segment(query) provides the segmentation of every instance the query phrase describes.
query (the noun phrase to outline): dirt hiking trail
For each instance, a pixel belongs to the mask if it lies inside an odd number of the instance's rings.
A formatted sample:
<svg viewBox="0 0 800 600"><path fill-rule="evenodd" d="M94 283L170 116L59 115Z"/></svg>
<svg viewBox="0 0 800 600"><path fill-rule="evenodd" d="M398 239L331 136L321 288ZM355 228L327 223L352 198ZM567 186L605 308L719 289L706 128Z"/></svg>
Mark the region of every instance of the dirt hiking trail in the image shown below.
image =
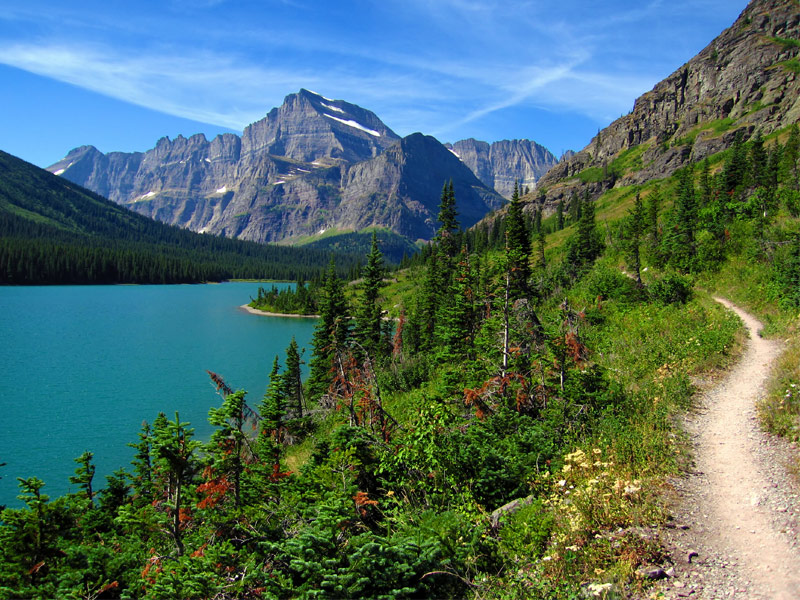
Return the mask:
<svg viewBox="0 0 800 600"><path fill-rule="evenodd" d="M798 491L795 479L786 470L792 449L784 441L761 432L756 413L756 401L763 395L767 379L781 348L780 342L762 339L758 334L762 323L726 300L714 298L741 317L749 334L742 357L722 379L702 395L699 412L687 422L687 430L693 441L695 464L689 475L674 482L678 497L672 509L675 520L668 527L665 540L674 560L674 575L663 582L655 598L723 598L800 600L800 553L798 549Z"/></svg>

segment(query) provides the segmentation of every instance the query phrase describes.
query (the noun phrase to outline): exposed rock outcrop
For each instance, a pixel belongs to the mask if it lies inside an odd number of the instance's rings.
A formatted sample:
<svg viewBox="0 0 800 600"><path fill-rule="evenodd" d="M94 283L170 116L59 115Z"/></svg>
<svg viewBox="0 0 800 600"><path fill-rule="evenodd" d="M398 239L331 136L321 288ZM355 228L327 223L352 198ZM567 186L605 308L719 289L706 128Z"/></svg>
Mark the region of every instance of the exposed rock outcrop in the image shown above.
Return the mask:
<svg viewBox="0 0 800 600"><path fill-rule="evenodd" d="M518 182L521 188L535 189L538 181L548 170L558 162L554 155L544 147L530 140L524 139L498 141L491 144L470 138L446 146L470 168L483 183L508 199L512 195L514 183Z"/></svg>
<svg viewBox="0 0 800 600"><path fill-rule="evenodd" d="M102 153L90 145L75 149L48 170L153 218L189 229L262 242L274 242L318 235L330 230L351 231L373 226L387 228L412 240L428 240L434 235L441 188L445 181L454 180L461 224L467 227L503 204L502 198L479 181L469 169L435 139L418 133L401 139L371 112L342 100L332 100L306 90L289 96L263 119L247 127L241 137L226 133L209 141L202 135L160 139L154 148L144 153Z"/></svg>
<svg viewBox="0 0 800 600"><path fill-rule="evenodd" d="M539 185L545 192L545 211L552 211L559 199L568 199L574 191L580 195L586 187L595 196L616 185L630 185L668 176L691 161L698 161L731 145L737 131L743 131L746 140L758 132L765 135L800 120L800 4L795 0L754 0L733 24L696 56L637 100L631 112L600 131L587 147L567 160L562 160L540 180Z"/></svg>

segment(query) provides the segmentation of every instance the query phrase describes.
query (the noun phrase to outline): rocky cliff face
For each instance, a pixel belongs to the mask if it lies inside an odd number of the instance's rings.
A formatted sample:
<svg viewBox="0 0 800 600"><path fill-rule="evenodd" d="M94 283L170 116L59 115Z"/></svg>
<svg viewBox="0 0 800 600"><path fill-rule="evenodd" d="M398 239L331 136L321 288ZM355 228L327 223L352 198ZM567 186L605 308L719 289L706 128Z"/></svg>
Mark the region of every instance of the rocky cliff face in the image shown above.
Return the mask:
<svg viewBox="0 0 800 600"><path fill-rule="evenodd" d="M287 97L284 104L244 130L242 137L227 133L209 141L201 134L190 137L163 138L146 153L102 153L89 145L74 150L48 170L148 216L190 229L260 242L273 242L323 234L329 230L351 231L371 226L386 227L414 241L433 237L442 183L453 178L462 225L469 226L502 203L502 198L482 184L465 165L436 140L416 133L402 140L369 111L340 100L331 100L304 89Z"/></svg>
<svg viewBox="0 0 800 600"><path fill-rule="evenodd" d="M691 161L698 161L729 146L739 130L747 140L758 132L765 135L800 120L800 4L795 0L753 0L733 25L721 34L695 57L636 101L632 111L600 132L586 148L552 168L538 184L546 190L545 209L552 211L556 202L587 186L594 196L615 185L629 185L667 176Z"/></svg>
<svg viewBox="0 0 800 600"><path fill-rule="evenodd" d="M514 183L518 181L521 188L535 189L538 181L558 161L550 151L533 141L524 139L499 141L491 144L473 139L467 139L448 146L476 175L483 183L507 198L511 198Z"/></svg>

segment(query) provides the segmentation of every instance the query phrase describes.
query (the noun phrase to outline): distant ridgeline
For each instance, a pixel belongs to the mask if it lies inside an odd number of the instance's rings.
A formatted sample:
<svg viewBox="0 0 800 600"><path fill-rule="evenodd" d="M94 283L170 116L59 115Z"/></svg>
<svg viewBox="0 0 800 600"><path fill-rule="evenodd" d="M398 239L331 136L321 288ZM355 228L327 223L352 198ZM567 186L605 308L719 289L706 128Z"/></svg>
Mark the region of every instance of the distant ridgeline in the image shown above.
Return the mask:
<svg viewBox="0 0 800 600"><path fill-rule="evenodd" d="M324 268L330 257L330 251L265 245L209 235L202 235L157 222L137 214L79 186L0 150L0 284L192 283L240 278L285 279L309 278ZM359 260L355 255L342 254L337 259L339 273L345 275L357 268Z"/></svg>

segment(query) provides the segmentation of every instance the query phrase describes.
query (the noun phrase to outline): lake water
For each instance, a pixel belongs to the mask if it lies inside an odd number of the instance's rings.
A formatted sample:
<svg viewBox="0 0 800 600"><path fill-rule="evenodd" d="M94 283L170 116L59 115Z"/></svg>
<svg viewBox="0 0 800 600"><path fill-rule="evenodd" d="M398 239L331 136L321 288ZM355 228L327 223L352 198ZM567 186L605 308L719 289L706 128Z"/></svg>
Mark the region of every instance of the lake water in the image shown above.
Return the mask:
<svg viewBox="0 0 800 600"><path fill-rule="evenodd" d="M222 403L205 369L219 373L233 389L248 389L248 403L255 408L264 394L275 354L283 364L285 350L294 335L300 347L308 349L302 359L308 362L315 319L254 316L238 307L257 295L259 283L226 283L208 285L0 287L0 463L0 504L19 507L17 477L37 476L45 482L44 492L53 498L75 489L67 480L77 466L73 460L86 450L93 451L97 468L95 488L104 487L106 475L130 463L134 451L125 444L137 441L143 420L151 423L161 410L172 420L178 410L182 421L190 421L198 439L207 440L212 431L207 422L208 409Z"/></svg>

